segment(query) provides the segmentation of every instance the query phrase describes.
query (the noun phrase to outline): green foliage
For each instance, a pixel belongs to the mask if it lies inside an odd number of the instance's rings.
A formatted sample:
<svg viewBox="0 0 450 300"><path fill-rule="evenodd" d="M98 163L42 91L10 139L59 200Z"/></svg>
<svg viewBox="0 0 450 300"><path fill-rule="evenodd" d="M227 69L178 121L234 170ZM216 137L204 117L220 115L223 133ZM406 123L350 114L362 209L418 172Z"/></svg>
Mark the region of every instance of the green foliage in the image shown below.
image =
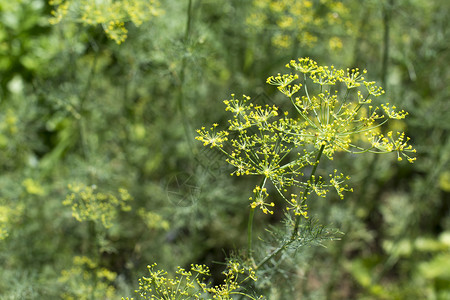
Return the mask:
<svg viewBox="0 0 450 300"><path fill-rule="evenodd" d="M73 258L73 267L67 270L63 270L58 281L65 286L65 292L61 295L62 299L86 299L106 298L106 299L114 297L115 293L115 289L112 285L117 275L116 273L112 272L105 268L99 268L98 265L88 258L86 257L79 257L77 256Z"/></svg>
<svg viewBox="0 0 450 300"><path fill-rule="evenodd" d="M87 187L86 186L77 184L73 185L69 184L68 188L71 192L62 203L65 205L70 205L72 208L72 216L80 222L87 220L91 220L95 223L99 223L106 228L111 227L116 217L118 209L125 211L131 210L131 207L126 203L132 199L127 190L121 188L119 189L120 199L111 194L97 193L93 192L96 188L95 186Z"/></svg>
<svg viewBox="0 0 450 300"><path fill-rule="evenodd" d="M15 223L19 219L20 219L21 214L25 208L21 205L17 205L16 207L12 207L7 205L0 205L0 241L8 237L9 233L8 232L13 228Z"/></svg>
<svg viewBox="0 0 450 300"><path fill-rule="evenodd" d="M3 102L5 96L11 93L15 94L23 92L23 88L27 88L26 83L30 82L43 71L42 67L48 63L51 58L54 51L42 51L42 46L46 46L51 38L47 35L49 26L45 13L44 1L30 1L24 0L12 1L2 0L0 3L0 9L1 13L0 20L0 70L1 74L0 81L0 93ZM12 110L10 116L16 112Z"/></svg>
<svg viewBox="0 0 450 300"><path fill-rule="evenodd" d="M158 262L158 270L175 270L182 265L192 281L198 273L189 269L192 263L209 267L210 275L199 276L206 289L194 282L195 288L185 290L206 299L229 291L229 298L310 299L448 299L448 233L450 229L448 202L448 171L450 167L449 117L448 20L450 6L446 0L322 1L246 1L234 0L142 1L114 0L88 1L0 0L0 266L0 299L119 299L138 288L138 278L147 287L146 265ZM287 72L279 68L292 58L309 56L318 61L316 75L296 70L302 61L296 61ZM357 126L372 122L370 112L386 116L373 121L372 127L391 117L404 117L394 106L408 110L408 118L388 121L368 135ZM205 148L195 141L195 128L214 123L211 130L203 130L205 141L216 139ZM186 275L167 273L156 278L168 284L182 278L179 296L186 284ZM360 104L352 122L341 122L327 111L334 105L335 116L344 98L340 119L347 120ZM389 97L369 95L373 103L360 103L381 84ZM395 161L410 157L406 143L417 150L415 164ZM305 197L309 219L294 214ZM229 110L224 114L221 100L232 91L241 96L228 99ZM228 129L232 124L246 126L245 117L251 126L242 131ZM258 275L256 281L248 277L250 267ZM327 116L337 121L322 128ZM399 155L377 155L369 152L393 152ZM334 76L334 85L319 85ZM238 173L237 160L242 160L243 174ZM239 272L231 271L234 262L239 264ZM271 78L266 86L261 80L279 72ZM231 110L237 105L245 110L238 113ZM326 143L317 163L322 141ZM268 213L255 213L259 206Z"/></svg>

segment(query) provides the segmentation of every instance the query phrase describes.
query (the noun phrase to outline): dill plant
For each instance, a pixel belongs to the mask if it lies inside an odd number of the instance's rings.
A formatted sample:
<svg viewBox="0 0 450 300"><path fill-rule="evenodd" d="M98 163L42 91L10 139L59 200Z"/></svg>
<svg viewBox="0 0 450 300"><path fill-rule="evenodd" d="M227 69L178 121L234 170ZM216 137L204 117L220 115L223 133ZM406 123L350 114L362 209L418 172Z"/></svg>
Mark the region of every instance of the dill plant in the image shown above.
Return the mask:
<svg viewBox="0 0 450 300"><path fill-rule="evenodd" d="M224 284L213 287L198 279L195 267L188 271L180 268L174 277L162 270L154 270L156 265L149 266L150 276L141 278L137 292L142 299L230 299L234 296L258 299L263 297L248 295L246 287L251 286L247 280L257 281L257 274L264 275L264 268L268 263L277 259L283 260L282 252L335 239L336 231L326 229L315 220L308 220L305 225L302 220L308 219L308 201L315 196L325 198L332 190L343 200L345 193L354 190L346 184L350 177L335 169L325 176L319 175L318 165L326 159L332 162L337 152L353 154L374 153L378 154L395 153L399 161L405 159L412 163L416 159L410 155L415 152L404 132L385 131L383 125L390 120L406 118L407 113L388 103L375 104L374 99L384 94L384 90L374 82L365 80L366 70L352 69L338 69L333 66L321 66L309 58L300 58L289 62L286 66L292 72L268 77L266 82L276 87L290 105L291 109L282 112L278 105L255 105L249 96L235 97L224 101L226 111L231 114L227 127L223 129L216 122L209 128L203 127L197 130L197 139L205 146L216 149L224 154L227 163L233 167L232 176L258 176L261 182L255 186L249 199L249 214L247 232L247 250L243 258L239 255L228 260ZM258 208L265 214L270 215L277 209L284 212L288 231L284 232L269 229L279 246L267 251L260 257L256 257L253 247L253 223L255 212ZM276 207L270 191L275 191L284 201L282 207ZM237 280L240 273L245 280ZM210 275L205 271L203 275Z"/></svg>
<svg viewBox="0 0 450 300"><path fill-rule="evenodd" d="M72 210L72 216L79 222L84 222L87 226L87 238L85 242L85 248L93 252L92 257L85 256L77 256L73 257L72 267L68 269L63 269L58 280L64 287L64 292L60 295L62 299L93 299L102 297L113 298L115 291L113 284L117 277L116 273L101 265L101 253L108 253L115 251L108 237L108 233L112 232L113 225L119 225L118 216L120 211L127 212L131 210L130 202L134 200L127 190L123 188L118 188L118 197L115 193L105 192L99 192L96 185L87 186L79 183L68 184L69 192L62 204L66 206L70 206Z"/></svg>
<svg viewBox="0 0 450 300"><path fill-rule="evenodd" d="M332 189L343 200L345 193L354 190L346 183L350 177L335 169L326 176L317 175L319 163L325 159L332 161L336 153L345 152L352 154L375 153L396 153L399 162L405 157L411 164L416 159L410 156L415 150L408 143L409 139L404 132L384 132L383 124L393 119L404 119L408 113L388 103L377 104L374 99L384 94L384 90L374 82L365 80L366 70L352 69L338 69L333 66L321 66L309 58L301 58L290 61L286 66L292 72L269 77L266 82L276 87L291 105L291 111L282 112L277 105L258 105L251 102L251 97L244 95L239 99L232 93L232 98L224 101L227 110L231 115L227 129L219 129L217 122L208 129L204 127L198 130L196 139L202 142L204 146L216 149L226 155L226 161L235 168L231 175L238 176L251 175L260 177L260 183L253 188L253 194L250 198L250 211L247 232L248 243L247 257L256 270L288 248L297 248L305 243L304 235L300 224L302 219L308 219L308 202L314 195L325 198ZM252 230L255 211L258 207L264 214L273 214L276 207L269 194L269 190L274 190L284 201L284 206L278 208L286 213L289 231L276 249L268 253L258 262L254 258Z"/></svg>

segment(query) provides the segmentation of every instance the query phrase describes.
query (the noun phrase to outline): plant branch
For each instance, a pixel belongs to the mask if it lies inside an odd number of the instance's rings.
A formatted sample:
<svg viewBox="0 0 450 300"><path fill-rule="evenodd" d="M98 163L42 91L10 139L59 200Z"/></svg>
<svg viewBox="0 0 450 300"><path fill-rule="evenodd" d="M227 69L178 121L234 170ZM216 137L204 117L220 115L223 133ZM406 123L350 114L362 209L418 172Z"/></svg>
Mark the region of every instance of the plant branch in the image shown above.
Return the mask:
<svg viewBox="0 0 450 300"><path fill-rule="evenodd" d="M288 247L294 240L290 239L285 242L276 250L264 258L256 267L257 270L259 268L268 262L271 259L276 256Z"/></svg>
<svg viewBox="0 0 450 300"><path fill-rule="evenodd" d="M247 232L247 244L248 258L253 261L253 257L252 240L252 232L253 222L254 218L255 208L251 207L251 208L248 221ZM264 186L267 180L267 177L266 177L262 180L261 184L261 188Z"/></svg>
<svg viewBox="0 0 450 300"><path fill-rule="evenodd" d="M180 74L179 79L180 83L179 84L179 88L177 100L177 106L178 110L182 117L182 122L188 144L192 152L194 148L192 144L192 132L190 124L186 112L185 114L184 95L185 73L187 65L186 53L183 53L183 56L181 62ZM187 10L187 16L186 27L183 39L183 49L185 52L188 47L188 44L191 32L192 17L192 0L189 0Z"/></svg>
<svg viewBox="0 0 450 300"><path fill-rule="evenodd" d="M300 205L303 205L305 201L311 185L311 182L314 177L316 170L325 147L324 143L320 149L318 154L313 168L310 175L309 180L310 184L306 186L303 194L301 200L302 198ZM297 215L296 218L293 232L292 233L290 240L295 240L296 235L297 237L300 221L303 216L301 215Z"/></svg>
<svg viewBox="0 0 450 300"><path fill-rule="evenodd" d="M274 257L276 256L283 251L292 243L296 240L296 237L298 233L300 221L302 217L301 215L297 215L296 217L294 229L292 234L290 238L283 243L283 244L270 254L265 257L256 267L256 270L265 264ZM325 145L322 145L317 156L315 165L314 166L311 172L310 178L310 183L314 177L316 170L325 147ZM309 190L309 185L305 187L305 190L303 194L302 199L305 199L306 196ZM303 204L304 200L300 203Z"/></svg>
<svg viewBox="0 0 450 300"><path fill-rule="evenodd" d="M252 244L252 228L255 210L255 208L251 207L248 221L247 232L247 244L248 242L247 248L248 254L247 254L250 259L253 260L253 256L252 251L253 253Z"/></svg>

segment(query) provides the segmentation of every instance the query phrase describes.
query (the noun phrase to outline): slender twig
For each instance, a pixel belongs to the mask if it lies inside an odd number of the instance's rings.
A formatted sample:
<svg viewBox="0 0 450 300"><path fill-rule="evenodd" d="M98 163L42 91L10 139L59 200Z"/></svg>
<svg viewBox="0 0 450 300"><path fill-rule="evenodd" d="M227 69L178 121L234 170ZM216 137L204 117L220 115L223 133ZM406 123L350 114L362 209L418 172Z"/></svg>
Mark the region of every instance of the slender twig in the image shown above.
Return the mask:
<svg viewBox="0 0 450 300"><path fill-rule="evenodd" d="M254 218L255 208L251 207L248 221L247 232L247 244L248 258L253 261L253 255L252 242L253 238L252 233L253 222ZM267 179L267 177L266 177L262 180L261 184L261 188L265 186Z"/></svg>
<svg viewBox="0 0 450 300"><path fill-rule="evenodd" d="M256 270L264 265L274 257L276 256L287 248L294 240L290 239L286 241L279 247L279 248L264 258L256 267Z"/></svg>
<svg viewBox="0 0 450 300"><path fill-rule="evenodd" d="M317 156L315 163L310 175L309 180L310 184L306 186L303 194L301 200L300 205L303 205L306 200L312 181L315 175L316 170L325 147L325 145L322 145ZM293 240L297 237L300 221L303 216L301 215L297 215L296 218L294 228L291 236L291 240Z"/></svg>
<svg viewBox="0 0 450 300"><path fill-rule="evenodd" d="M264 265L274 257L281 253L282 252L292 243L296 240L296 237L298 233L300 221L302 217L301 215L297 215L296 218L295 222L294 229L290 238L290 239L286 240L283 244L274 251L265 257L256 267L256 269L257 269ZM315 164L311 172L309 179L310 183L313 180L316 170L325 147L326 146L322 145L317 156ZM302 204L304 204L306 197L309 191L310 185L308 185L305 189L302 198L303 199L301 203Z"/></svg>
<svg viewBox="0 0 450 300"><path fill-rule="evenodd" d="M91 90L91 86L95 75L96 75L96 70L98 59L99 53L97 44L92 40L92 47L94 50L94 55L92 64L88 75L86 84L83 90L79 99L79 104L76 109L76 113L78 113L80 117L78 118L79 126L79 131L81 143L83 154L86 159L89 157L90 152L89 145L87 139L86 113L84 105L88 97Z"/></svg>
<svg viewBox="0 0 450 300"><path fill-rule="evenodd" d="M255 210L255 208L251 207L250 210L248 222L247 231L247 241L248 245L247 248L248 254L247 254L250 259L252 260L253 257L252 252L253 252L252 245L252 228Z"/></svg>
<svg viewBox="0 0 450 300"><path fill-rule="evenodd" d="M184 101L184 94L185 74L187 63L185 52L181 61L179 81L179 90L177 100L177 107L179 112L182 116L182 122L188 144L189 144L189 148L193 151L194 148L192 144L192 132L189 121L185 112ZM192 0L189 0L187 10L187 16L186 27L183 40L184 49L187 49L191 32L192 21L193 17L192 12Z"/></svg>
<svg viewBox="0 0 450 300"><path fill-rule="evenodd" d="M384 30L383 39L383 53L382 62L381 79L382 85L386 91L387 89L387 77L389 58L389 52L390 30L390 21L391 13L394 4L394 0L389 0L388 3L383 6L383 26Z"/></svg>

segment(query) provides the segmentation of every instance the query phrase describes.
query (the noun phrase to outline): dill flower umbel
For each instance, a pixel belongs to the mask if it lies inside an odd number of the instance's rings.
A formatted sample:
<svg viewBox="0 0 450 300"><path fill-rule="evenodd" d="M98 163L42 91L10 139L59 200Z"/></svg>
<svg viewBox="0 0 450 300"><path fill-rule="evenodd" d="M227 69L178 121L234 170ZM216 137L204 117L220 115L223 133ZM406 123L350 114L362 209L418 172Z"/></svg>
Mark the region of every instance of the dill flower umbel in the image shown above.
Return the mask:
<svg viewBox="0 0 450 300"><path fill-rule="evenodd" d="M142 299L232 299L233 295L245 296L250 299L257 299L244 293L241 289L241 284L249 279L255 281L257 280L255 271L251 268L244 267L239 263L231 260L223 274L225 278L223 283L213 286L205 279L211 276L209 268L205 265L191 264L190 270L179 267L174 276L170 276L165 270L157 269L157 263L147 266L149 275L139 279L139 287L136 291ZM133 300L127 297L122 300Z"/></svg>
<svg viewBox="0 0 450 300"><path fill-rule="evenodd" d="M351 23L343 21L349 16L350 12L347 6L340 1L334 0L320 1L320 6L317 1L303 0L299 1L285 0L252 0L253 4L246 18L246 22L255 32L266 30L265 35L268 35L266 28L271 28L269 35L273 46L280 49L285 49L299 44L303 47L311 47L319 41L323 42L323 38L327 37L331 49L338 50L342 49L342 41L339 35L335 35L336 29L341 28L347 31L356 29ZM322 28L322 33L319 35L316 28Z"/></svg>
<svg viewBox="0 0 450 300"><path fill-rule="evenodd" d="M399 161L405 158L412 163L416 159L410 156L415 151L409 143L409 138L402 132L384 132L382 125L393 119L404 119L408 114L403 110L397 110L395 106L388 103L375 105L373 99L384 95L384 90L373 81L366 81L367 71L356 68L339 69L333 66L321 66L311 58L301 58L291 61L285 66L294 72L269 77L265 82L276 87L292 105L292 110L279 114L277 105L262 106L251 103L251 98L245 95L238 100L233 93L231 99L224 101L226 111L231 113L227 129L218 130L219 125L215 124L208 130L203 127L197 131L197 139L205 145L219 150L227 156L226 161L235 168L231 175L251 175L262 176L263 184L256 186L250 199L252 209L258 207L266 214L272 214L274 203L268 200L267 184L271 183L280 196L285 200L286 208L301 216L307 217L307 208L306 201L311 193L323 198L330 190L334 190L342 200L345 192L353 191L344 183L350 178L334 169L328 180L314 174L321 157L325 156L332 161L336 152L345 152L356 154L368 152L381 154L396 152ZM306 179L303 173L304 167L313 167L313 172ZM302 193L294 195L289 191L293 188L300 189Z"/></svg>
<svg viewBox="0 0 450 300"><path fill-rule="evenodd" d="M132 208L128 205L129 201L133 200L127 190L122 188L118 189L119 197L118 197L110 193L106 193L96 192L97 187L95 185L89 186L81 184L69 184L68 187L71 193L67 195L65 200L63 201L63 205L70 205L72 208L72 215L78 222L89 220L102 225L106 228L111 228L119 210L128 211Z"/></svg>
<svg viewBox="0 0 450 300"><path fill-rule="evenodd" d="M119 45L126 40L128 31L125 26L126 22L130 21L137 27L154 17L161 15L164 11L160 8L160 4L159 0L131 0L109 1L73 0L50 0L49 4L53 6L52 17L48 20L52 24L56 24L60 22L68 16L73 20L86 25L96 25L100 24L108 37L113 40Z"/></svg>

